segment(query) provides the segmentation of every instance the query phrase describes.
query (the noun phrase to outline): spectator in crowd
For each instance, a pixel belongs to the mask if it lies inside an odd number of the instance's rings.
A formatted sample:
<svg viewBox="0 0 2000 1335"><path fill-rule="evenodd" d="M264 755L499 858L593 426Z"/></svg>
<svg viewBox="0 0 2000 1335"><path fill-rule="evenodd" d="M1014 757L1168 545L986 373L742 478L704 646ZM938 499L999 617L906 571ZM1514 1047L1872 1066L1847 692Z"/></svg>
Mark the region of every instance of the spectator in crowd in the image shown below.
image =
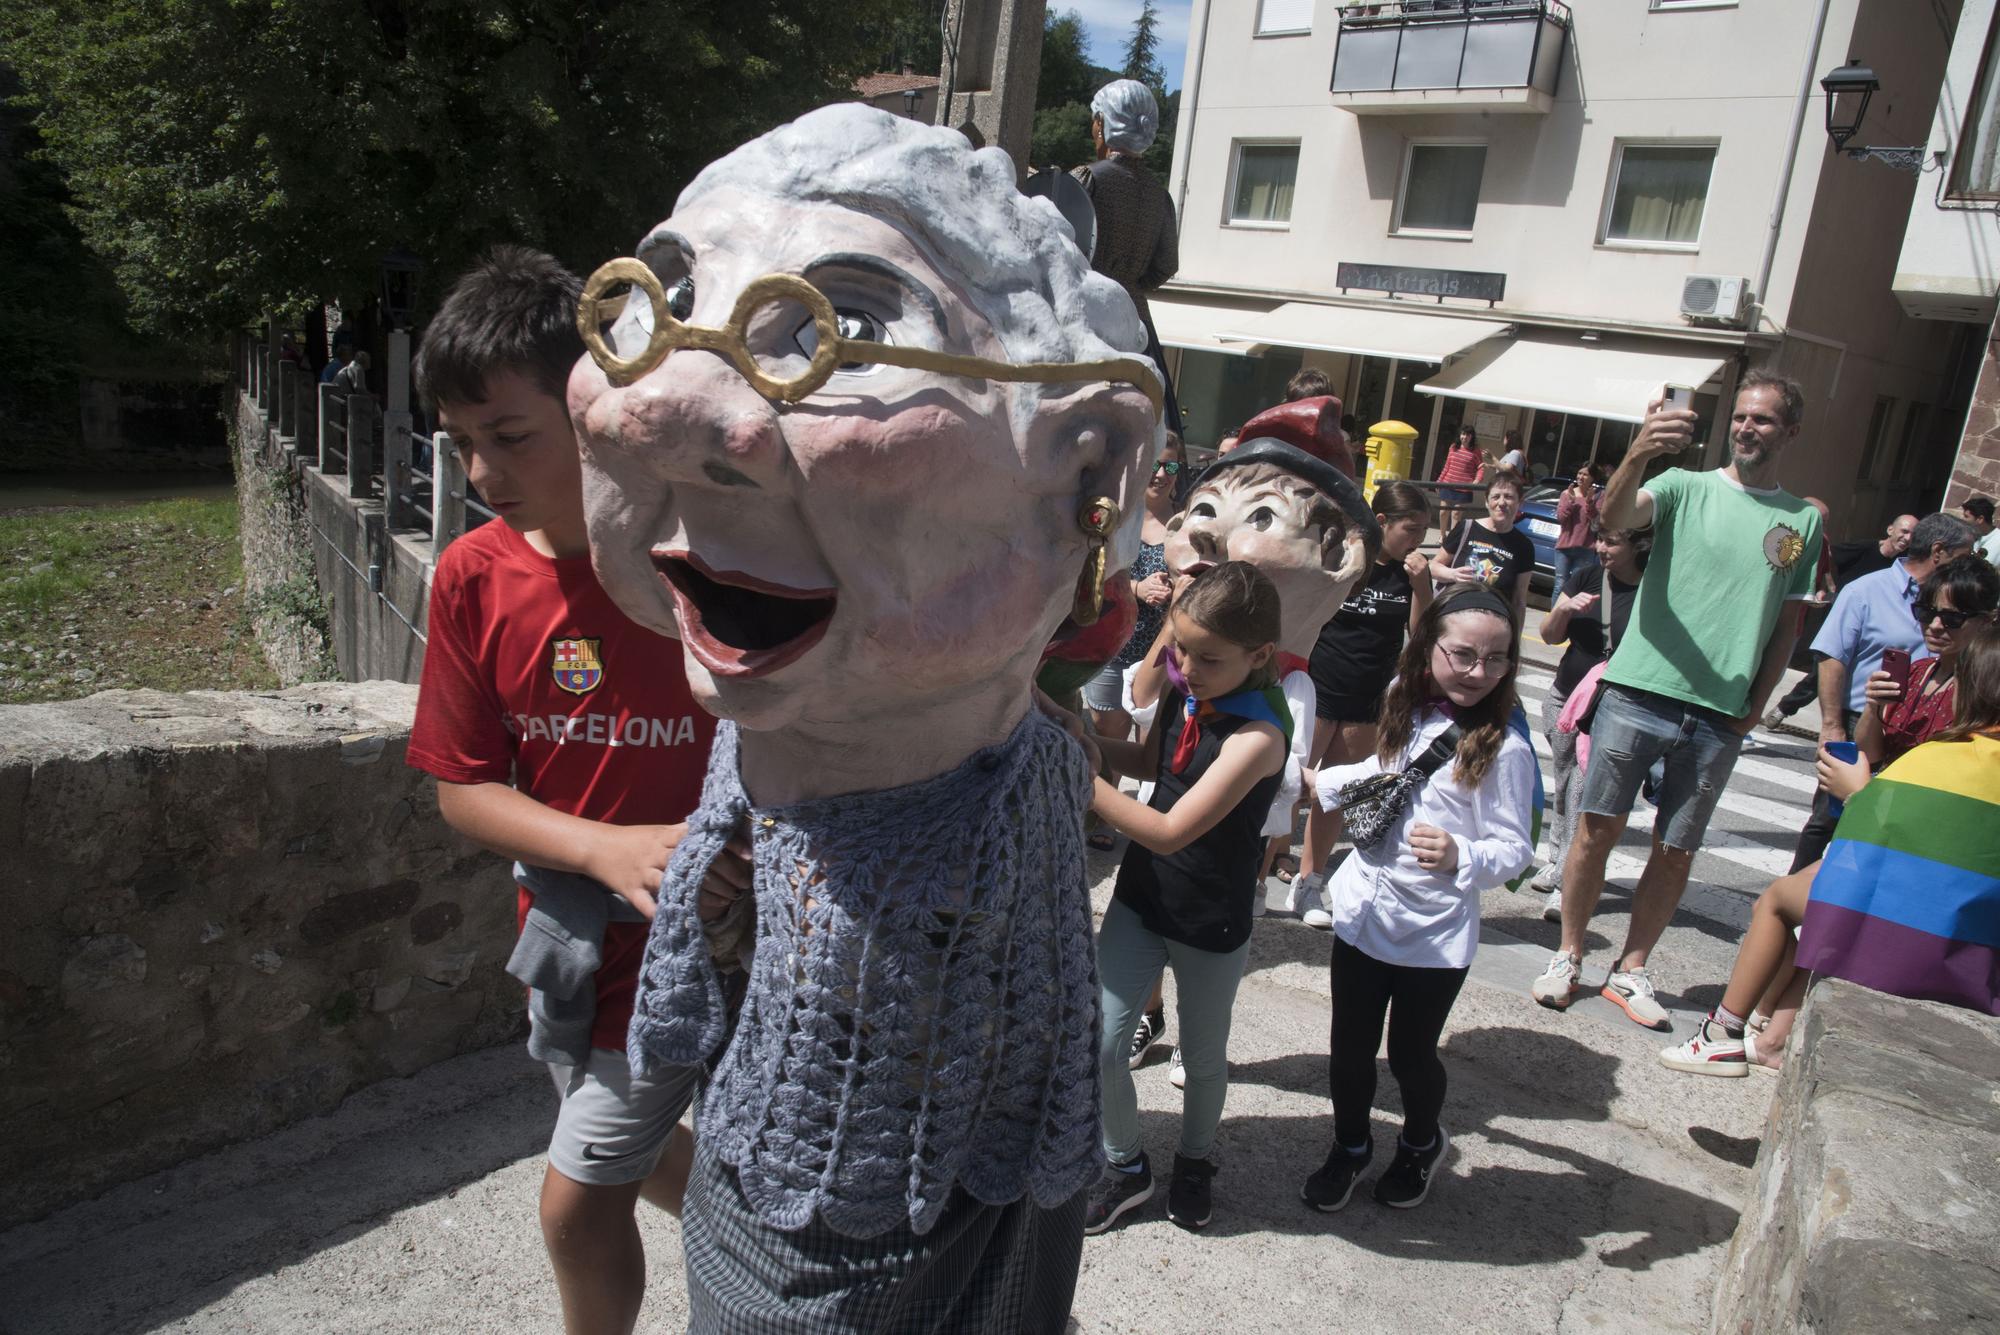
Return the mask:
<svg viewBox="0 0 2000 1335"><path fill-rule="evenodd" d="M1337 766L1356 763L1374 753L1383 701L1408 633L1413 633L1434 593L1429 563L1419 550L1429 527L1429 503L1422 489L1401 480L1379 485L1370 504L1383 532L1381 552L1364 585L1354 591L1321 631L1310 660L1318 721L1311 764ZM1292 906L1309 926L1329 930L1333 924L1322 899L1326 860L1342 833L1340 813L1324 810L1308 796L1303 867L1291 893Z"/></svg>
<svg viewBox="0 0 2000 1335"><path fill-rule="evenodd" d="M1664 758L1651 851L1636 889L1626 941L1602 992L1638 1024L1663 1031L1672 1025L1646 973L1647 959L1679 903L1696 850L1743 742L1788 662L1797 628L1785 605L1810 594L1822 528L1819 512L1778 485L1779 460L1801 431L1804 396L1796 382L1755 369L1743 376L1731 411L1731 463L1713 473L1674 468L1646 481L1647 466L1693 445L1696 414L1655 402L1605 490L1601 523L1613 528L1654 528L1654 548L1627 627L1605 671L1592 725L1592 750L1579 803L1579 820L1563 873L1562 943L1530 993L1542 1005L1565 1010L1581 990L1585 935L1603 889L1605 868L1648 771Z"/></svg>
<svg viewBox="0 0 2000 1335"><path fill-rule="evenodd" d="M1316 367L1304 367L1288 380L1285 392L1285 402L1293 402L1303 399L1332 395L1331 381L1324 371Z"/></svg>
<svg viewBox="0 0 2000 1335"><path fill-rule="evenodd" d="M1551 747L1550 859L1531 884L1550 895L1542 915L1546 921L1561 922L1562 871L1577 818L1584 774L1577 762L1577 733L1556 726L1567 702L1593 668L1605 661L1623 635L1653 543L1650 532L1606 529L1596 539L1595 563L1572 570L1540 625L1544 643L1568 645L1542 703L1542 725ZM1608 610L1604 601L1607 590L1611 598Z"/></svg>
<svg viewBox="0 0 2000 1335"><path fill-rule="evenodd" d="M329 361L322 367L319 377L319 383L335 383L337 377L353 358L355 345L354 334L343 326L336 330L332 338Z"/></svg>
<svg viewBox="0 0 2000 1335"><path fill-rule="evenodd" d="M295 335L290 331L285 331L280 334L279 358L284 362L289 362L303 370L307 367L307 363L303 350L299 347Z"/></svg>
<svg viewBox="0 0 2000 1335"><path fill-rule="evenodd" d="M1441 532L1451 530L1463 517L1463 512L1470 500L1468 485L1476 481L1483 470L1484 460L1479 447L1475 428L1467 422L1458 428L1456 443L1448 447L1446 458L1437 477Z"/></svg>
<svg viewBox="0 0 2000 1335"><path fill-rule="evenodd" d="M1968 727L1990 731L2000 724L2000 637L1992 632L1995 608L2000 606L2000 573L1976 557L1961 557L1929 575L1918 600L1928 656L1914 664L1907 686L1896 683L1888 672L1876 671L1868 681L1868 703L1856 731L1864 762L1850 765L1822 753L1821 766L1824 783L1844 802L1865 786L1872 772L1936 738ZM1823 865L1818 859L1774 881L1758 900L1723 997L1689 1040L1661 1051L1661 1062L1672 1069L1710 1076L1741 1077L1752 1063L1778 1068L1788 1027L1782 1020L1803 978L1781 988L1770 1024L1759 1035L1753 1019L1758 1002L1779 985L1794 953L1793 931L1806 917L1809 892Z"/></svg>
<svg viewBox="0 0 2000 1335"><path fill-rule="evenodd" d="M1438 1042L1478 947L1480 895L1520 872L1532 858L1531 810L1536 761L1527 737L1510 725L1519 659L1519 630L1505 601L1479 584L1441 591L1413 632L1385 701L1377 751L1359 762L1316 772L1310 790L1327 811L1350 806L1357 847L1328 884L1334 934L1330 966L1332 997L1329 1079L1334 1116L1333 1139L1323 1165L1301 1187L1302 1200L1322 1212L1342 1209L1372 1156L1371 1118L1385 1018L1389 1066L1401 1092L1403 1123L1392 1163L1373 1187L1376 1202L1396 1209L1421 1205L1451 1142L1440 1122L1448 1082ZM1366 784L1385 775L1401 775L1398 800L1366 793Z"/></svg>
<svg viewBox="0 0 2000 1335"><path fill-rule="evenodd" d="M1842 590L1811 648L1819 659L1817 673L1821 715L1820 742L1849 741L1857 718L1867 704L1868 681L1890 649L1914 656L1924 645L1924 632L1910 611L1924 580L1947 562L1972 550L1971 528L1955 516L1940 512L1917 523L1906 554L1894 566L1858 578ZM1818 860L1830 839L1837 815L1824 789L1815 795L1813 811L1797 843L1792 871Z"/></svg>
<svg viewBox="0 0 2000 1335"><path fill-rule="evenodd" d="M1823 544L1814 595L1800 611L1800 636L1810 642L1805 630L1814 612L1828 609L1842 588L1861 576L1886 568L1907 551L1917 520L1913 514L1901 514L1891 522L1882 538ZM1818 696L1817 657L1807 649L1803 676L1762 719L1767 727L1776 728ZM1830 524L1830 512L1824 502L1809 496L1807 501L1820 510L1823 524Z"/></svg>
<svg viewBox="0 0 2000 1335"><path fill-rule="evenodd" d="M1502 469L1488 481L1486 496L1487 519L1483 522L1465 518L1444 534L1439 551L1430 561L1432 579L1441 587L1467 583L1481 583L1495 591L1515 609L1514 626L1523 625L1527 594L1536 563L1533 541L1516 527L1524 484L1519 474Z"/></svg>
<svg viewBox="0 0 2000 1335"><path fill-rule="evenodd" d="M1559 497L1556 516L1559 529L1553 565L1553 586L1559 592L1564 588L1571 571L1596 566L1595 544L1598 531L1602 489L1599 483L1596 466L1588 461L1578 465L1575 476Z"/></svg>
<svg viewBox="0 0 2000 1335"><path fill-rule="evenodd" d="M1967 499L1961 507L1961 513L1977 534L1976 551L1991 564L2000 565L2000 533L1996 533L1994 522L1994 503L1990 498L1977 495Z"/></svg>
<svg viewBox="0 0 2000 1335"><path fill-rule="evenodd" d="M1514 472L1526 480L1530 474L1528 459L1518 431L1510 428L1503 431L1502 444L1502 453L1498 461L1498 470Z"/></svg>
<svg viewBox="0 0 2000 1335"><path fill-rule="evenodd" d="M1177 511L1176 496L1185 457L1181 438L1169 432L1146 490L1140 550L1130 569L1139 612L1133 632L1118 654L1084 686L1084 698L1098 736L1122 739L1128 735L1132 721L1122 708L1123 671L1144 656L1158 635L1173 591L1163 556L1167 522ZM1088 837L1092 848L1110 850L1114 841L1108 831L1099 830Z"/></svg>
<svg viewBox="0 0 2000 1335"><path fill-rule="evenodd" d="M1097 229L1091 267L1121 284L1135 305L1147 332L1146 355L1160 368L1164 389L1167 427L1178 436L1185 430L1149 306L1148 295L1173 277L1179 268L1177 225L1171 197L1142 161L1158 132L1160 114L1153 94L1137 80L1119 79L1098 90L1091 103L1093 141L1098 160L1072 171L1092 200Z"/></svg>

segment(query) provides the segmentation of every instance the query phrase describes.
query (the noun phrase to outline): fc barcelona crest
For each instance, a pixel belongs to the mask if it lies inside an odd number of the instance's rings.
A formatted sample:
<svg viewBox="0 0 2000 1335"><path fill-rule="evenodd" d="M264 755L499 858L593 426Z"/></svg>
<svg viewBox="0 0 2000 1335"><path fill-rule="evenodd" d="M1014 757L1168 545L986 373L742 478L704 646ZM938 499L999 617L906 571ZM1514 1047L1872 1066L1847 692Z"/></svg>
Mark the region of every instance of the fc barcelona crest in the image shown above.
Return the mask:
<svg viewBox="0 0 2000 1335"><path fill-rule="evenodd" d="M595 689L602 681L604 672L600 654L601 638L557 639L552 641L552 671L555 683L561 690L581 696Z"/></svg>

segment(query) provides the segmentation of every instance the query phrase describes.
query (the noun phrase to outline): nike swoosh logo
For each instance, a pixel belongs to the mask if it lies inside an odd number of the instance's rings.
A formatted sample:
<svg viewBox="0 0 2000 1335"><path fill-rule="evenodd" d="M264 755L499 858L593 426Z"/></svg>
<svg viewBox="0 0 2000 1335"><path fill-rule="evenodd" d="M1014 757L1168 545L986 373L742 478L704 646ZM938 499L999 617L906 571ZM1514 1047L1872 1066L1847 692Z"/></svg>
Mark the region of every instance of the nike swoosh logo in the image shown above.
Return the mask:
<svg viewBox="0 0 2000 1335"><path fill-rule="evenodd" d="M635 1150L617 1154L605 1154L597 1152L598 1147L593 1143L587 1143L582 1150L582 1156L586 1161L601 1162L610 1162L629 1157L639 1152Z"/></svg>

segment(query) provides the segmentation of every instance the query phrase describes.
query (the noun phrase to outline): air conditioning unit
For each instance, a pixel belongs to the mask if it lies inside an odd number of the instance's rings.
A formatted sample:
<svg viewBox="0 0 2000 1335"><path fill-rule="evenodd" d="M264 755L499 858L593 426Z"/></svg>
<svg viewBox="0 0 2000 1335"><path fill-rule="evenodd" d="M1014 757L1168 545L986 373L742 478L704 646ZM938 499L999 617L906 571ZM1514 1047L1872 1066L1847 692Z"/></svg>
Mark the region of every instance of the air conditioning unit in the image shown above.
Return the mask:
<svg viewBox="0 0 2000 1335"><path fill-rule="evenodd" d="M1691 274L1684 277L1679 312L1690 319L1712 321L1734 324L1741 322L1749 292L1748 280L1742 277L1704 274Z"/></svg>

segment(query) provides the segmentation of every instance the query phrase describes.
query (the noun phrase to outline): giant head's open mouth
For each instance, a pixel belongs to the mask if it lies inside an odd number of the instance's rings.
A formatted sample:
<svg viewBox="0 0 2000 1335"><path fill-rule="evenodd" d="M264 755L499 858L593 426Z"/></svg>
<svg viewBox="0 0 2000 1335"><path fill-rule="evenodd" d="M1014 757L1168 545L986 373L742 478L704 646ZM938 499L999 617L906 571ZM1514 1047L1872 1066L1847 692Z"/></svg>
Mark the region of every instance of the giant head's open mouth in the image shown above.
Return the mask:
<svg viewBox="0 0 2000 1335"><path fill-rule="evenodd" d="M818 643L831 623L837 600L837 589L794 589L739 572L712 570L687 551L653 551L652 563L674 598L683 642L712 674L741 679L768 675L797 660Z"/></svg>

